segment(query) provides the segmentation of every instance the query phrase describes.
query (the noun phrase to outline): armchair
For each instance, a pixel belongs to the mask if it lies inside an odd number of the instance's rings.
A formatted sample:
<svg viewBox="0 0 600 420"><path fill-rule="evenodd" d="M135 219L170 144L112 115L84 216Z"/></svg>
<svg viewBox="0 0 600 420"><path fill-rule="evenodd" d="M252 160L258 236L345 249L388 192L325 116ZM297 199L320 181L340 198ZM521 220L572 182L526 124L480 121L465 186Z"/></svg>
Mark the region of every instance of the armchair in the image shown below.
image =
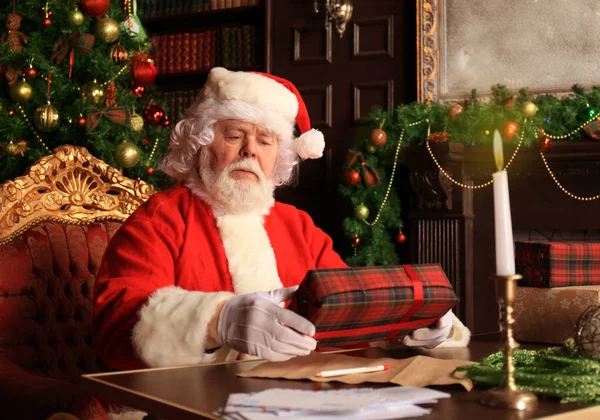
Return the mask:
<svg viewBox="0 0 600 420"><path fill-rule="evenodd" d="M30 167L26 175L0 184L0 399L2 414L12 418L43 418L57 411L75 412L87 398L78 389L80 374L106 370L94 351L90 325L95 277L107 244L124 220L155 191L144 181L127 179L118 170L95 158L84 147L60 146Z"/></svg>

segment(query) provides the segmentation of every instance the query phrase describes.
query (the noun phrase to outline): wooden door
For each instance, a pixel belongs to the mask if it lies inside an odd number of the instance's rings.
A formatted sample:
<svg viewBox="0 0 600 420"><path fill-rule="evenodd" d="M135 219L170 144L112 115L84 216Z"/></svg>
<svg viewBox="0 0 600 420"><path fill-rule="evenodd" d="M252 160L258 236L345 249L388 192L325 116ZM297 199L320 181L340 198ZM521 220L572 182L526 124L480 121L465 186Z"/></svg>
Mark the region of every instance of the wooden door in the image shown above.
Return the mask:
<svg viewBox="0 0 600 420"><path fill-rule="evenodd" d="M324 133L326 142L325 158L301 163L297 182L279 191L277 197L309 212L317 224L333 237L335 242L342 240L341 224L348 211L344 210L337 189L348 148L352 146L360 132L368 135L368 128L365 124L368 113L375 106L391 109L400 103L414 101L416 97L416 10L414 1L394 0L355 0L353 17L341 39L332 25L325 25L323 0L319 1L320 14L315 14L312 0L279 0L273 2L272 19L272 73L290 80L298 87L307 105L313 126Z"/></svg>

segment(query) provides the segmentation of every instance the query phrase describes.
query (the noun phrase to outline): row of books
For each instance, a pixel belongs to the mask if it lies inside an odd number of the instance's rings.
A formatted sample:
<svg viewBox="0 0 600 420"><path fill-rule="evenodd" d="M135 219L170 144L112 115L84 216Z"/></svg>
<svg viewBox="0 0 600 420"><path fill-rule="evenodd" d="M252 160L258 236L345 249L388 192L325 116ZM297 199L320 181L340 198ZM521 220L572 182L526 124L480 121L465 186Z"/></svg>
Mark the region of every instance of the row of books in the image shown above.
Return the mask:
<svg viewBox="0 0 600 420"><path fill-rule="evenodd" d="M138 15L143 19L147 19L185 14L190 13L195 13L223 9L251 6L260 4L260 0L145 0L142 2L138 1Z"/></svg>
<svg viewBox="0 0 600 420"><path fill-rule="evenodd" d="M246 25L241 27L227 27L195 33L180 33L157 35L152 37L152 41L155 47L155 60L159 74L181 73L186 72L205 71L217 65L229 68L245 69L252 68L256 65L256 49L255 30L254 26Z"/></svg>
<svg viewBox="0 0 600 420"><path fill-rule="evenodd" d="M157 92L156 96L160 103L166 104L168 119L174 123L180 121L184 116L187 109L189 108L200 93L200 89L196 89L194 90L164 92Z"/></svg>

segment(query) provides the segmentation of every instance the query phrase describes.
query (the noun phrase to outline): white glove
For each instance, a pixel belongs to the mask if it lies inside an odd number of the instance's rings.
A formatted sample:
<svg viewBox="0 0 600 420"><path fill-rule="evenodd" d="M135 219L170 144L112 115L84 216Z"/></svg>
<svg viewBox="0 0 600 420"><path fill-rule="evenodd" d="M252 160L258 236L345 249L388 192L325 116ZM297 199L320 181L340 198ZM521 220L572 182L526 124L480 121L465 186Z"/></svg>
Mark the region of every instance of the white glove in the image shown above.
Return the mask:
<svg viewBox="0 0 600 420"><path fill-rule="evenodd" d="M419 347L428 349L435 348L446 340L450 334L453 324L453 316L452 311L449 311L438 320L435 326L417 329L407 336L402 339L403 344L409 347Z"/></svg>
<svg viewBox="0 0 600 420"><path fill-rule="evenodd" d="M301 316L287 309L281 308L278 304L291 298L298 286L278 289L269 292L262 292L236 296L228 300L224 305L219 316L217 327L217 333L219 344L228 346L240 352L260 357L272 361L283 361L299 355L308 355L316 346L316 340L311 337L317 331L312 323Z"/></svg>

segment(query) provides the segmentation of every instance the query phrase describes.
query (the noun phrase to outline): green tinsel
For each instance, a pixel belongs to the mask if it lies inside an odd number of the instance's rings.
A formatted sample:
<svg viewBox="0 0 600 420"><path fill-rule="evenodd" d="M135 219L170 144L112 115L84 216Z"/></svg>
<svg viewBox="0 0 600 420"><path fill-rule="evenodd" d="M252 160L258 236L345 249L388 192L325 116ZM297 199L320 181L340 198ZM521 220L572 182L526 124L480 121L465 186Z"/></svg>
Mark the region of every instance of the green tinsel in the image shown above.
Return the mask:
<svg viewBox="0 0 600 420"><path fill-rule="evenodd" d="M580 356L574 351L572 340L568 340L563 348L557 347L541 350L515 350L513 354L515 370L515 381L518 388L544 396L557 397L564 403L600 404L600 361ZM486 357L481 363L458 368L461 371L465 371L470 378L477 383L496 387L501 386L503 378L504 352L497 352Z"/></svg>
<svg viewBox="0 0 600 420"><path fill-rule="evenodd" d="M369 126L359 134L358 139L351 149L351 153L361 153L366 164L379 175L382 184L374 188L361 181L355 186L348 186L343 182L339 188L341 195L347 199L347 215L343 223L345 235L351 245L357 236L361 243L354 249L348 248L346 262L354 266L397 264L396 237L403 227L400 211L399 186L396 179L387 202L382 210L380 219L375 226L370 226L353 216L355 207L363 203L371 212L366 221L372 223L382 204L393 167L394 153L403 132L402 147L411 144L423 145L427 140L428 125L432 134L438 134L452 142L461 143L469 147L492 144L494 131L498 129L504 135L507 123L514 122L518 124L519 133L509 140L505 138L505 142L517 145L522 135L524 147L537 147L537 141L543 132L552 136L566 136L565 141L590 141L581 127L597 118L600 111L600 86L585 91L579 84L572 87L573 96L559 98L550 95L532 96L523 88L515 96L503 85L494 85L490 102L481 103L474 89L470 98L458 103L425 103L417 102L401 105L391 112L377 110L371 113ZM373 149L370 145L370 131L381 127L389 138L384 145ZM526 118L523 112L524 106L529 100L537 106L537 113L531 118ZM362 174L362 161L345 164L345 170L355 170ZM454 119L450 111L453 106L462 106L462 110ZM399 168L404 163L400 159Z"/></svg>

